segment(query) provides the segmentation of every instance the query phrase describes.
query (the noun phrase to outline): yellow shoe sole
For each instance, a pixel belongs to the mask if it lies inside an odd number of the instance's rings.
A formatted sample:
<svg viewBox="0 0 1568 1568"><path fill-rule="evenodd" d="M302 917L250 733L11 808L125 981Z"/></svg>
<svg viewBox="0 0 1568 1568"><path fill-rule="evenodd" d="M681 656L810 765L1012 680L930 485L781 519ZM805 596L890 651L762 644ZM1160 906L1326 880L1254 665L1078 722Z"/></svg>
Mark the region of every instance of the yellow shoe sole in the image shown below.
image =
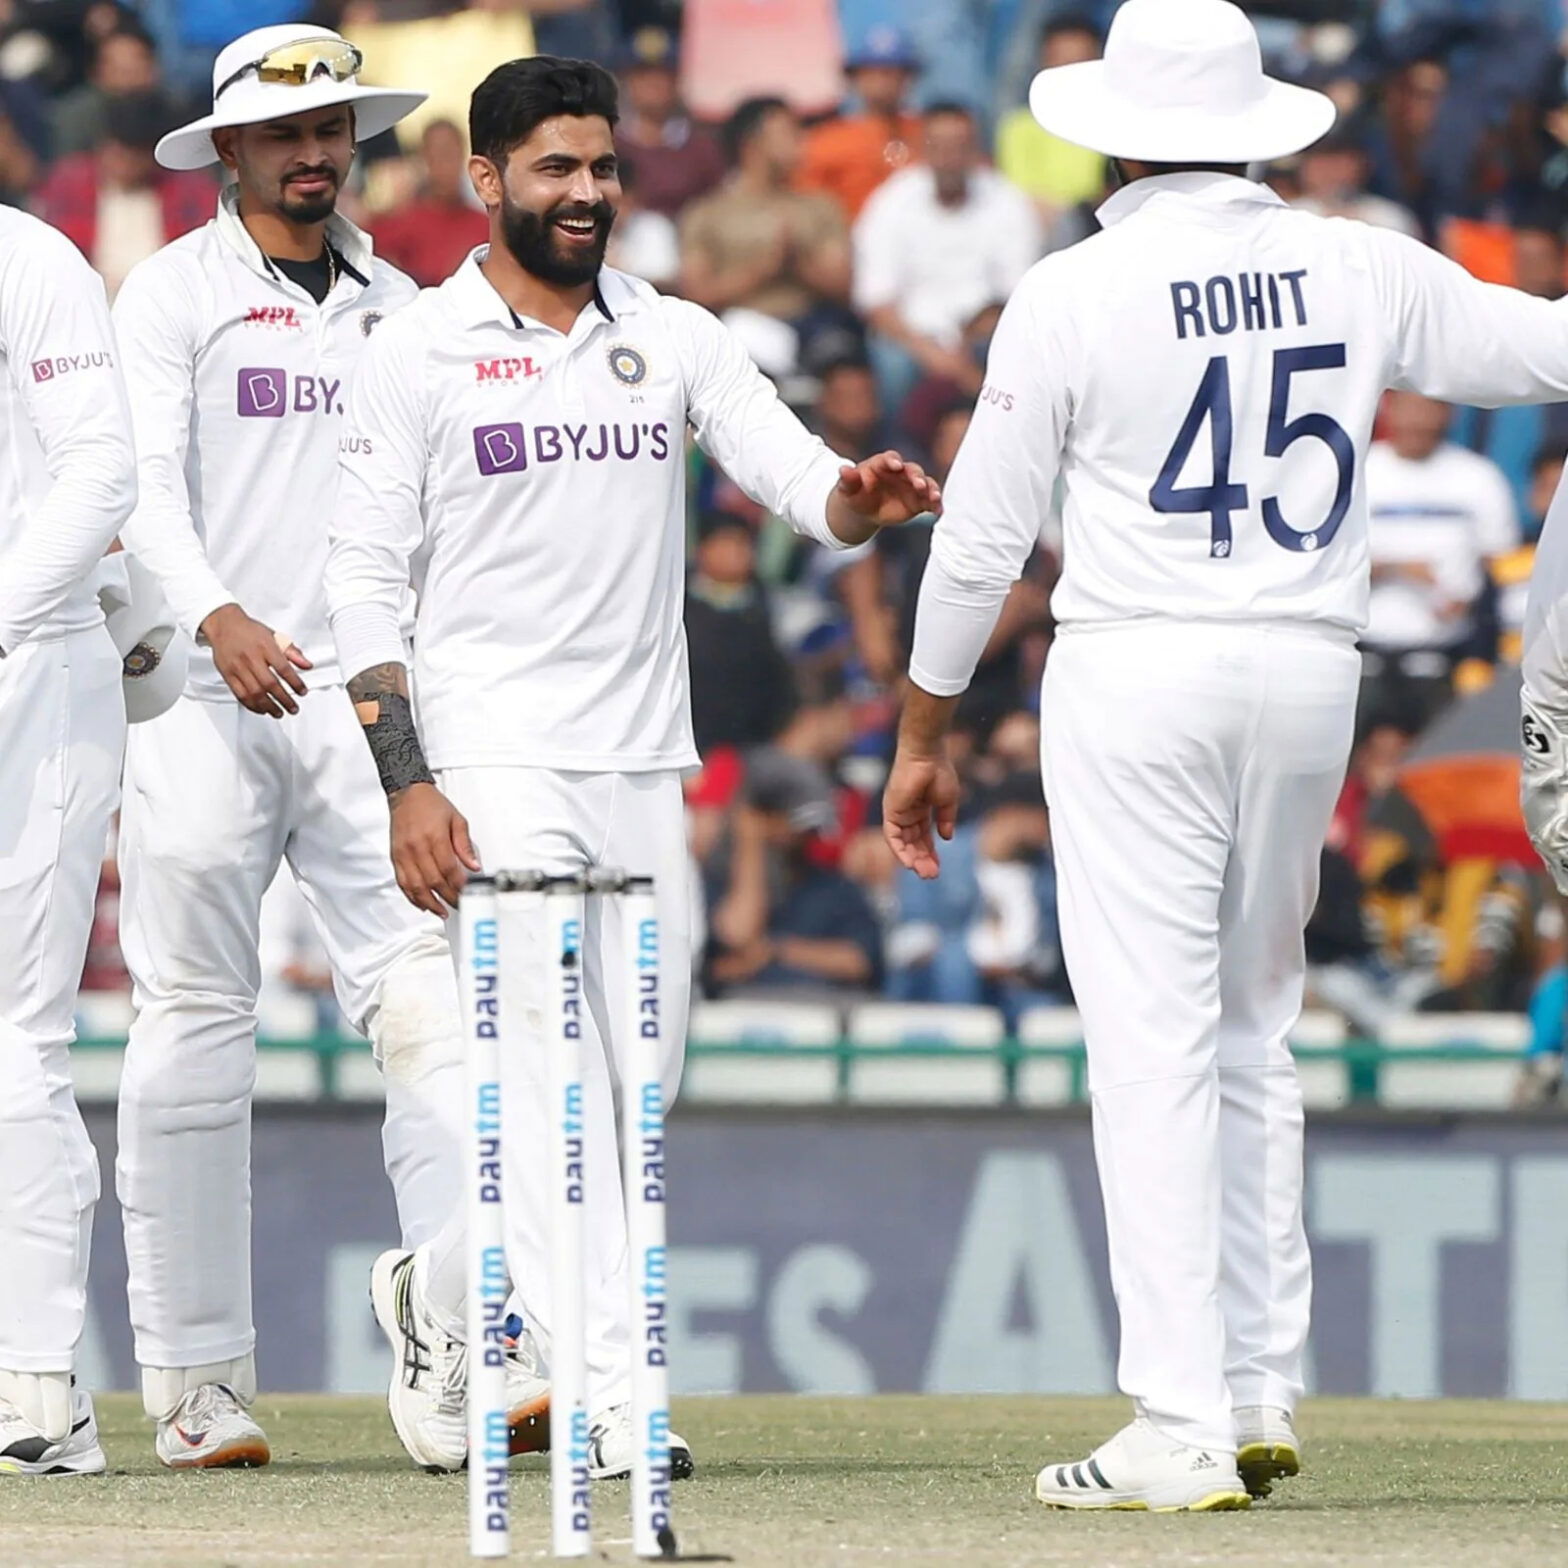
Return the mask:
<svg viewBox="0 0 1568 1568"><path fill-rule="evenodd" d="M1144 1501L1118 1501L1101 1503L1087 1497L1083 1502L1074 1501L1038 1499L1048 1508L1058 1511L1132 1511L1173 1512L1212 1512L1244 1510L1250 1507L1252 1499L1248 1492L1226 1491L1213 1493L1190 1503L1179 1505L1152 1506Z"/></svg>
<svg viewBox="0 0 1568 1568"><path fill-rule="evenodd" d="M1252 1498L1265 1498L1270 1495L1275 1481L1296 1476L1300 1470L1300 1454L1293 1444L1260 1442L1243 1445L1237 1452L1237 1470Z"/></svg>

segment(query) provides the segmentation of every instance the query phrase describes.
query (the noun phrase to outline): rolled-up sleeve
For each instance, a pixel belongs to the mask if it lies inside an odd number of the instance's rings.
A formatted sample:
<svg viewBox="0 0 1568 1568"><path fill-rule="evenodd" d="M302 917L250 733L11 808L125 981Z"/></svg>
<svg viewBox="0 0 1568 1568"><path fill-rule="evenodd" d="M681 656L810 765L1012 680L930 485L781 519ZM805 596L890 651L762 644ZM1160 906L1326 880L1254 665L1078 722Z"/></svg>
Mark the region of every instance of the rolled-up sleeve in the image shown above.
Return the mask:
<svg viewBox="0 0 1568 1568"><path fill-rule="evenodd" d="M41 225L16 239L0 273L0 332L13 389L28 414L53 483L27 521L19 538L0 564L0 649L10 651L52 616L102 556L136 504L136 474L129 413L103 287L74 246L58 233ZM67 354L77 363L67 374L40 373Z"/></svg>
<svg viewBox="0 0 1568 1568"><path fill-rule="evenodd" d="M944 513L937 523L919 596L909 674L914 684L935 696L956 696L967 688L1011 586L1020 577L1038 541L1050 509L1069 420L1067 349L1059 318L1026 285L1004 310L991 346L984 389L945 488Z"/></svg>
<svg viewBox="0 0 1568 1568"><path fill-rule="evenodd" d="M395 319L373 336L361 359L350 390L340 454L339 488L329 535L326 589L330 620L343 672L349 679L376 665L406 661L402 617L415 555L424 540L423 492L428 445L424 407L421 341L410 323Z"/></svg>
<svg viewBox="0 0 1568 1568"><path fill-rule="evenodd" d="M844 461L807 429L779 397L775 388L757 369L737 339L710 312L689 302L667 299L660 304L672 317L671 328L681 356L689 420L704 451L754 500L788 521L796 532L839 551L851 547L827 525L827 503Z"/></svg>
<svg viewBox="0 0 1568 1568"><path fill-rule="evenodd" d="M179 626L194 638L207 615L236 598L212 568L194 522L186 473L201 306L200 280L171 266L164 256L156 256L130 273L115 300L114 320L127 363L126 377L136 441L139 488L138 505L125 531L124 543L157 577Z"/></svg>

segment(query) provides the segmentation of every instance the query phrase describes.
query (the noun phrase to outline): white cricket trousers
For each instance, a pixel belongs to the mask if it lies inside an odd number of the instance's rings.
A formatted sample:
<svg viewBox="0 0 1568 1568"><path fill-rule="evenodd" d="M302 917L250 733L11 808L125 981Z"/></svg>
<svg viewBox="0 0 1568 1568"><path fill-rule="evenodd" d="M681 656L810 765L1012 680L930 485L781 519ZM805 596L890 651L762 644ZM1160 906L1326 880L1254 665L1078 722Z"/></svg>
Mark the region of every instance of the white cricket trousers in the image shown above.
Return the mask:
<svg viewBox="0 0 1568 1568"><path fill-rule="evenodd" d="M57 637L39 636L0 659L0 1370L31 1373L69 1373L83 1328L91 1222L99 1187L98 1163L75 1103L68 1057L77 995L118 786L125 727L120 661L106 630L101 626Z"/></svg>
<svg viewBox="0 0 1568 1568"><path fill-rule="evenodd" d="M537 869L557 875L600 864L654 877L660 937L665 1096L669 1104L679 1083L689 1006L691 959L691 876L681 781L677 771L620 774L570 772L528 767L466 767L442 771L439 786L468 820L477 853L487 871ZM619 1166L615 1097L624 1045L625 931L616 899L589 898L583 936L583 977L588 1011L583 1023L585 1200L587 1235L586 1342L589 1410L594 1414L629 1399L630 1309L625 1208ZM543 1030L548 975L541 914L528 934L533 961L518 966L503 958L509 976L527 970L522 1009L507 1006L507 1020L527 1015L521 1032L504 1023L503 1109L508 1257L514 1287L537 1339L548 1355L552 1329L549 1282L549 1104Z"/></svg>
<svg viewBox="0 0 1568 1568"><path fill-rule="evenodd" d="M462 1033L454 978L442 923L408 904L396 886L390 861L388 808L361 726L342 686L310 690L297 715L278 721L248 712L235 701L182 698L165 714L130 730L120 839L122 948L133 980L135 1008L120 1092L117 1184L123 1212L136 1357L144 1368L197 1369L249 1356L255 1344L251 1297L250 1101L255 1081L260 909L264 893L285 858L309 905L332 967L337 998L350 1023L369 1034L388 1089L384 1147L406 1246L429 1241L439 1231L461 1249Z"/></svg>
<svg viewBox="0 0 1568 1568"><path fill-rule="evenodd" d="M1154 1426L1180 1442L1234 1451L1233 1406L1295 1407L1310 1313L1310 1263L1302 1216L1303 1105L1287 1038L1300 1013L1305 966L1303 932L1316 898L1320 852L1348 759L1361 664L1351 641L1324 630L1164 621L1061 633L1048 660L1043 693L1043 763L1059 886L1063 948L1085 1032L1094 1135L1121 1332L1119 1384Z"/></svg>

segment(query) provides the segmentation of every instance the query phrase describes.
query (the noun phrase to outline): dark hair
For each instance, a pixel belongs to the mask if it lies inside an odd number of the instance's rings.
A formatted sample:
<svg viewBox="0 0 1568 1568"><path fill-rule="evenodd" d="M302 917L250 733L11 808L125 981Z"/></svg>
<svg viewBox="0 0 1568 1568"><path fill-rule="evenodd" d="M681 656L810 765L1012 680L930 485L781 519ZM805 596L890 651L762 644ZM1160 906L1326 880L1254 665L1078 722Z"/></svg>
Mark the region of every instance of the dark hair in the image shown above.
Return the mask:
<svg viewBox="0 0 1568 1568"><path fill-rule="evenodd" d="M1050 17L1042 27L1039 36L1040 46L1057 37L1068 34L1087 34L1103 45L1104 37L1102 29L1086 14L1075 12L1061 12Z"/></svg>
<svg viewBox="0 0 1568 1568"><path fill-rule="evenodd" d="M971 105L958 100L939 100L926 105L923 111L923 117L927 120L944 116L960 117L974 124L978 120L975 111Z"/></svg>
<svg viewBox="0 0 1568 1568"><path fill-rule="evenodd" d="M545 120L561 115L605 118L613 129L618 119L618 89L612 75L594 62L538 56L506 62L491 72L474 91L470 103L469 128L471 151L499 165Z"/></svg>
<svg viewBox="0 0 1568 1568"><path fill-rule="evenodd" d="M151 153L161 137L178 123L178 115L166 94L157 88L127 94L110 96L105 108L103 141L110 141L129 148Z"/></svg>
<svg viewBox="0 0 1568 1568"><path fill-rule="evenodd" d="M778 96L756 96L744 100L732 113L722 128L721 137L726 156L731 165L735 164L767 118L779 110L790 112L788 103Z"/></svg>

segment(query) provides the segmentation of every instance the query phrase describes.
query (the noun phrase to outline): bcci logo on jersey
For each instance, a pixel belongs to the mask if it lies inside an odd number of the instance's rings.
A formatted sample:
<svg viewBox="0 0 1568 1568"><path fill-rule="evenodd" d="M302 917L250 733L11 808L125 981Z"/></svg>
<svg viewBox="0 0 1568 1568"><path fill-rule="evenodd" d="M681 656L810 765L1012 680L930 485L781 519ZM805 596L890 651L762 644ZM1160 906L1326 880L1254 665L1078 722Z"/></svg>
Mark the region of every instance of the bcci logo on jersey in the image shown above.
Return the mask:
<svg viewBox="0 0 1568 1568"><path fill-rule="evenodd" d="M647 362L642 353L629 345L618 344L611 347L608 352L608 363L612 374L623 386L634 387L640 385L647 377Z"/></svg>

